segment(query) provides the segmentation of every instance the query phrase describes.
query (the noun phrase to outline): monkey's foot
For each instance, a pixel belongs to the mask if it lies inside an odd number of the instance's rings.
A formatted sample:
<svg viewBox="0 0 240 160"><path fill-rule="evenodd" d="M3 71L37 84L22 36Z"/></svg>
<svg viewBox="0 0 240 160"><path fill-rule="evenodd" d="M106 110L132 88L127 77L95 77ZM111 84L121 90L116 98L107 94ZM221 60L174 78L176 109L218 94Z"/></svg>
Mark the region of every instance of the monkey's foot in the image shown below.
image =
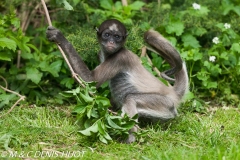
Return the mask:
<svg viewBox="0 0 240 160"><path fill-rule="evenodd" d="M128 137L125 142L125 143L129 144L135 142L136 140L135 136L131 133L131 135L130 133Z"/></svg>

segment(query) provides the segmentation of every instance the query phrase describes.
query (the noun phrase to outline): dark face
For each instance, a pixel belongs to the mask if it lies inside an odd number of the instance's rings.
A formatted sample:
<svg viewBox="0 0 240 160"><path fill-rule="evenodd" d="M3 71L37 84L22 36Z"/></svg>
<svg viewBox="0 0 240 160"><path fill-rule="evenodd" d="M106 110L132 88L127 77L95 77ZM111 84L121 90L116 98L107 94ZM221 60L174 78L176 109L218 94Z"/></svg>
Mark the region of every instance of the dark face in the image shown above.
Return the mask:
<svg viewBox="0 0 240 160"><path fill-rule="evenodd" d="M113 54L120 50L123 46L125 42L126 36L126 30L124 25L120 22L116 20L106 20L108 21L104 21L99 28L98 33L98 38L101 48L104 53L109 55L112 54Z"/></svg>

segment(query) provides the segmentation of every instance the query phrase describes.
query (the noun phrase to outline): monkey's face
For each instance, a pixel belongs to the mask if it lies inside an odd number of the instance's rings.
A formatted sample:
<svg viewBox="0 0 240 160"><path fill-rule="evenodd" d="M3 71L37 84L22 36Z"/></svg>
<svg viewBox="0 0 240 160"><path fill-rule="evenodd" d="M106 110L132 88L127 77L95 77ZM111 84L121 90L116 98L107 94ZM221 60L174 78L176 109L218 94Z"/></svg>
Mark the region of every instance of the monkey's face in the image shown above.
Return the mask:
<svg viewBox="0 0 240 160"><path fill-rule="evenodd" d="M107 29L103 31L101 37L100 43L102 48L104 52L104 53L111 54L116 53L121 47L122 49L122 47L124 43L124 38L122 34L119 31Z"/></svg>
<svg viewBox="0 0 240 160"><path fill-rule="evenodd" d="M126 29L124 25L120 22L116 20L112 19L113 20L107 20L102 23L97 31L98 39L100 45L103 52L107 55L113 54L120 50L123 46L125 42L126 36Z"/></svg>

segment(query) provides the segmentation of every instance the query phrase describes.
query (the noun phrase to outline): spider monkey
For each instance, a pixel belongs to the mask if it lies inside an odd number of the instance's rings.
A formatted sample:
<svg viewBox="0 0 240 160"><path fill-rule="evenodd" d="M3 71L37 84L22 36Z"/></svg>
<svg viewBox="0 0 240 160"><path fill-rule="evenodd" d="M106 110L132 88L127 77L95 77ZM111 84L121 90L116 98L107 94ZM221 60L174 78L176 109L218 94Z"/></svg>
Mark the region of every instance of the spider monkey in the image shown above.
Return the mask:
<svg viewBox="0 0 240 160"><path fill-rule="evenodd" d="M85 82L95 81L97 82L96 87L102 86L100 85L109 80L109 86L114 104L116 108L120 109L129 116L132 117L137 114L141 117L146 117L152 119L166 120L174 118L177 114L177 107L181 101L182 98L188 89L188 78L186 66L179 54L173 46L160 34L156 31L152 30L147 31L144 35L144 40L161 56L170 64L172 68L162 73L162 77L170 81L175 81L174 85L167 86L160 81L144 68L138 56L125 48L124 46L127 36L127 31L124 25L120 21L113 19L104 21L97 30L97 38L100 46L100 50L99 54L100 64L92 71L88 68L74 48L58 29L51 26L47 27L46 35L49 41L55 42L59 45L67 55L68 59L74 70ZM135 141L135 137L133 133L138 131L137 126L134 126L129 132L129 136L126 141L126 143L131 143ZM169 77L173 75L174 79Z"/></svg>

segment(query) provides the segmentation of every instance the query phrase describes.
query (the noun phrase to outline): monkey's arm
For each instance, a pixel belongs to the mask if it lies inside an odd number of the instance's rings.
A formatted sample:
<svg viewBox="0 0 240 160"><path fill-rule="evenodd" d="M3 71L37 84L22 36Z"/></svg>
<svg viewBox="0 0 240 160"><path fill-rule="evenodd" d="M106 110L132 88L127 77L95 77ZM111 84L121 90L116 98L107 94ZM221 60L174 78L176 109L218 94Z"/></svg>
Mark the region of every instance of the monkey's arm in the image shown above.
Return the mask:
<svg viewBox="0 0 240 160"><path fill-rule="evenodd" d="M144 36L145 41L155 50L170 64L172 68L168 70L161 73L162 77L170 81L176 81L170 77L169 76L173 75L182 69L182 64L183 62L181 58L179 53L176 50L162 35L157 32L153 30L150 30L146 32Z"/></svg>
<svg viewBox="0 0 240 160"><path fill-rule="evenodd" d="M90 81L94 81L94 79L92 73L88 68L76 51L72 45L63 35L59 30L51 26L50 26L47 28L46 35L48 39L48 40L56 43L61 47L65 54L67 54L68 59L73 69L83 80L88 82Z"/></svg>
<svg viewBox="0 0 240 160"><path fill-rule="evenodd" d="M93 70L93 75L94 79L98 82L97 85L98 88L102 83L109 80L119 73L127 71L129 69L134 68L133 64L139 63L138 60L137 56L134 55L127 50L125 49L123 49L109 57L102 63Z"/></svg>

